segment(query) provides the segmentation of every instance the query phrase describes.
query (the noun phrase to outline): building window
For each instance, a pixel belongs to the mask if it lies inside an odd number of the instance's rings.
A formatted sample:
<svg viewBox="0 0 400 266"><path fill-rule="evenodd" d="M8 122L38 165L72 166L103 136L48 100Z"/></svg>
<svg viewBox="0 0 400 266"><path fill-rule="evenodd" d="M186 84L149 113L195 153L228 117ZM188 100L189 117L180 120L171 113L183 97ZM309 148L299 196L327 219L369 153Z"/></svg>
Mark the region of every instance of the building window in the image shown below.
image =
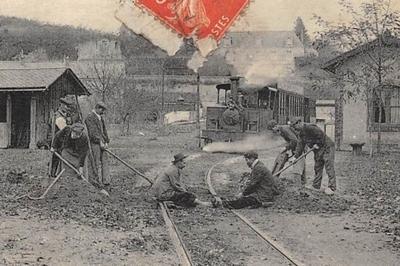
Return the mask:
<svg viewBox="0 0 400 266"><path fill-rule="evenodd" d="M376 131L377 129L377 124L380 123L382 131L393 131L392 128L400 128L400 87L394 86L384 86L386 87L382 90L381 97L375 96L372 102L371 118L373 118L369 120L372 121L371 130Z"/></svg>
<svg viewBox="0 0 400 266"><path fill-rule="evenodd" d="M7 121L7 94L4 93L0 93L0 123L6 123Z"/></svg>

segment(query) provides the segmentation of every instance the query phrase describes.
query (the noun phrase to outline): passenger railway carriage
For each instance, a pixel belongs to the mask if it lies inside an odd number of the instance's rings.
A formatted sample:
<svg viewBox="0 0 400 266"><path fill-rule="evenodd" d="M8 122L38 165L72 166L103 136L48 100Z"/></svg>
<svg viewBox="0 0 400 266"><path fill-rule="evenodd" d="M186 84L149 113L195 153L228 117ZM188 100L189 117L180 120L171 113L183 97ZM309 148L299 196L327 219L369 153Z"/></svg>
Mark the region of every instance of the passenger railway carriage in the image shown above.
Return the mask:
<svg viewBox="0 0 400 266"><path fill-rule="evenodd" d="M299 118L306 122L311 122L315 121L315 101L296 93L287 91L278 87L277 84L263 86L249 85L239 86L239 77L232 77L230 84L220 84L216 86L218 95L216 105L207 107L206 116L206 129L202 131L202 136L206 144L215 141L234 141L243 139L245 135L252 134L256 134L266 130L268 122L272 119L276 120L280 124L287 124L288 121L295 118ZM228 97L234 104L234 108L227 107ZM225 101L221 102L221 98Z"/></svg>

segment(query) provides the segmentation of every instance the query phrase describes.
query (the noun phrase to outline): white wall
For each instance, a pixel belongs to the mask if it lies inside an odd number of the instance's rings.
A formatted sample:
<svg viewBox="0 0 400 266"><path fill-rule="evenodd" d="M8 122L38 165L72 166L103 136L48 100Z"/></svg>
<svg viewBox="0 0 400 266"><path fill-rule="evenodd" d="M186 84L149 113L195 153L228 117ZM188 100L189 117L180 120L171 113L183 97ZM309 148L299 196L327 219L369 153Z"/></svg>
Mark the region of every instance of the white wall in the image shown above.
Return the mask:
<svg viewBox="0 0 400 266"><path fill-rule="evenodd" d="M367 143L368 141L367 122L367 107L365 101L358 101L356 102L348 102L344 104L343 109L343 144L347 145L353 142L363 142Z"/></svg>
<svg viewBox="0 0 400 266"><path fill-rule="evenodd" d="M323 130L325 130L325 133L333 140L335 140L335 105L334 101L330 101L323 104L325 105L317 105L322 101L317 101L316 110L316 119L323 120L325 121L322 123L317 123L318 126ZM329 104L331 105L326 105Z"/></svg>
<svg viewBox="0 0 400 266"><path fill-rule="evenodd" d="M354 142L366 142L366 147L370 146L369 133L367 129L368 121L367 104L363 101L358 101L356 102L349 102L344 104L343 109L343 148L345 149L349 148L348 144ZM381 138L382 144L400 144L400 136L399 132L381 132ZM371 135L373 144L377 144L377 133L373 132Z"/></svg>

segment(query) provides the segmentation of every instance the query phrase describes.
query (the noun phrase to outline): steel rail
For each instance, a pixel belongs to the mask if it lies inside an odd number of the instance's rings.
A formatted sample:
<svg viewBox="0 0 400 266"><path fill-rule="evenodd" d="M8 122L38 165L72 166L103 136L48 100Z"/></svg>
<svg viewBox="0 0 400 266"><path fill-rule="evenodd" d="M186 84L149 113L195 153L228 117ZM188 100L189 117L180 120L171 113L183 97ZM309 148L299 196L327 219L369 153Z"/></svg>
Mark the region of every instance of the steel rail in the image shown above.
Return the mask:
<svg viewBox="0 0 400 266"><path fill-rule="evenodd" d="M186 266L192 266L193 264L189 253L182 239L176 226L171 217L171 215L165 202L163 203L159 203L160 209L161 207L161 212L168 230L171 240L172 241L177 253L181 263L181 265Z"/></svg>
<svg viewBox="0 0 400 266"><path fill-rule="evenodd" d="M161 210L162 215L170 236L179 258L182 265L187 266L192 266L193 264L190 254L187 249L181 237L177 227L173 221L167 205L164 201L163 203L158 203ZM231 210L232 213L236 215L239 219L252 229L259 236L266 242L281 253L286 258L293 264L297 266L303 266L303 264L295 260L291 257L287 255L289 252L285 250L277 242L273 240L249 221L246 217L235 211ZM224 160L213 165L206 174L206 182L208 186L209 191L214 197L218 196L216 192L211 183L211 174L213 169L218 165L226 161ZM278 147L271 149L274 150L278 148Z"/></svg>
<svg viewBox="0 0 400 266"><path fill-rule="evenodd" d="M229 210L257 234L263 241L267 243L282 255L289 261L294 265L299 266L304 266L305 264L295 259L293 255L276 241L272 239L269 235L262 231L258 228L247 218L242 214L235 210L231 209ZM211 176L212 172L217 165L224 163L230 158L217 163L212 166L207 172L205 177L205 181L208 187L209 192L215 197L219 197L215 190L213 186L212 187ZM281 170L285 170L290 167L286 167L286 168ZM294 163L290 165L294 165ZM280 173L282 172L284 171L280 171Z"/></svg>

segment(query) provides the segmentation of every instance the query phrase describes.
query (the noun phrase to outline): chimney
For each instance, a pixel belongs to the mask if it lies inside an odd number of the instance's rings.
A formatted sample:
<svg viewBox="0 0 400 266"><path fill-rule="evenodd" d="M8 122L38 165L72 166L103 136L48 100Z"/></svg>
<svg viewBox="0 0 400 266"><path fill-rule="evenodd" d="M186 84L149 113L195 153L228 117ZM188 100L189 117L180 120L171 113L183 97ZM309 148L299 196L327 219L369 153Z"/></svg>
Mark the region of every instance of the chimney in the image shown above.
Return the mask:
<svg viewBox="0 0 400 266"><path fill-rule="evenodd" d="M237 77L232 77L230 78L231 82L231 96L234 102L237 103L238 101L238 96L239 80L241 78Z"/></svg>

